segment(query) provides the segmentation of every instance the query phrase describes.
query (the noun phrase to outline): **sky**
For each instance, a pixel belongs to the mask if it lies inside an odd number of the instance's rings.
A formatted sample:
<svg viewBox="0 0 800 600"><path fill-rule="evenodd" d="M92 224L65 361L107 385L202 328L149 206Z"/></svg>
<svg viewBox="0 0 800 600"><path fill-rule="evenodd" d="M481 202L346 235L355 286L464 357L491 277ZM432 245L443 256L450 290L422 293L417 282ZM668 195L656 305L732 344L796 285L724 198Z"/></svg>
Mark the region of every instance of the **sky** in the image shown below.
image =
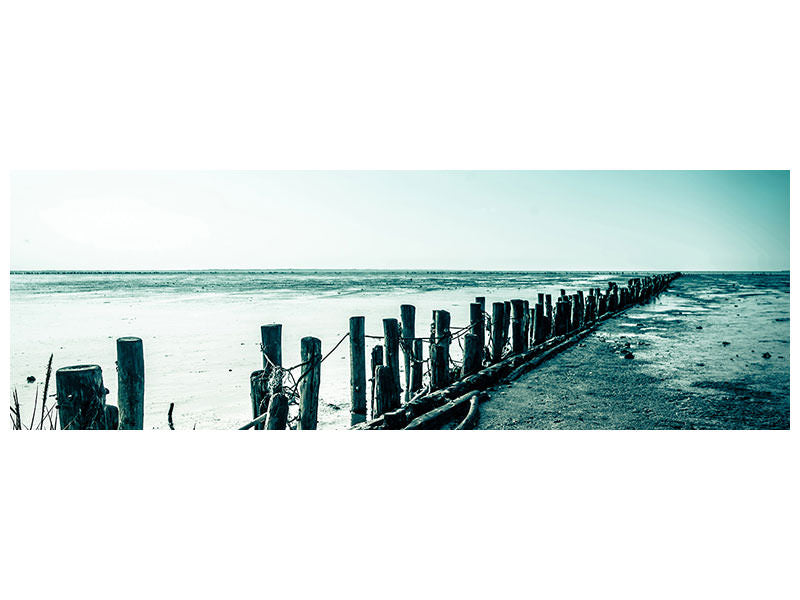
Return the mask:
<svg viewBox="0 0 800 600"><path fill-rule="evenodd" d="M314 269L618 270L784 270L789 268L789 171L326 171L40 172L27 171L11 173L11 270Z"/></svg>

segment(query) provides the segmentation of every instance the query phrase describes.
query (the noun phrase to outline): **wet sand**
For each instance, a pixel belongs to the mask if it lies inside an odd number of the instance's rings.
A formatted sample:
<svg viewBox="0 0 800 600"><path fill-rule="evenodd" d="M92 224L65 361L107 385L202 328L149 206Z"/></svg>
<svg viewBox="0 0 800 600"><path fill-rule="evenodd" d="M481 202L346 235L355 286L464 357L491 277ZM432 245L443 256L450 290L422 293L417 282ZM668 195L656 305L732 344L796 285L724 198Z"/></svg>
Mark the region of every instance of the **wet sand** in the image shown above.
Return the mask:
<svg viewBox="0 0 800 600"><path fill-rule="evenodd" d="M482 405L478 429L789 429L789 274L751 275L723 274L689 274L677 280L655 303L630 309L625 314L606 322L581 342L510 385L501 385L491 391L491 399ZM628 351L634 358L623 358Z"/></svg>

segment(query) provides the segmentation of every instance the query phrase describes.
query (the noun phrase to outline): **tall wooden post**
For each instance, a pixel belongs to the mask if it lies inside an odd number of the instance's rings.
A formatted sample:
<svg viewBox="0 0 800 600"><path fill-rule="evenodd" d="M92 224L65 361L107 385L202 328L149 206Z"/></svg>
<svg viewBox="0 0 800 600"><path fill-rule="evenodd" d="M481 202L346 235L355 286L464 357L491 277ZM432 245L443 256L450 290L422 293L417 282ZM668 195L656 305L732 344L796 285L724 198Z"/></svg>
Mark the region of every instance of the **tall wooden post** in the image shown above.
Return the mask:
<svg viewBox="0 0 800 600"><path fill-rule="evenodd" d="M405 304L401 306L401 321L402 325L401 340L401 346L404 357L405 399L405 403L409 401L412 393L412 374L411 370L414 357L415 319L415 306Z"/></svg>
<svg viewBox="0 0 800 600"><path fill-rule="evenodd" d="M61 429L69 430L106 429L105 400L106 393L103 381L101 368L97 365L80 365L61 368L56 371L56 395Z"/></svg>
<svg viewBox="0 0 800 600"><path fill-rule="evenodd" d="M492 306L492 353L491 358L493 363L501 361L504 344L504 338L503 329L505 320L504 315L505 306L503 302L495 302Z"/></svg>
<svg viewBox="0 0 800 600"><path fill-rule="evenodd" d="M552 294L546 294L545 309L546 335L548 339L554 335L554 316L552 300Z"/></svg>
<svg viewBox="0 0 800 600"><path fill-rule="evenodd" d="M261 326L261 340L263 368L271 372L270 361L273 365L282 366L282 344L281 340L282 332L282 324L269 324Z"/></svg>
<svg viewBox="0 0 800 600"><path fill-rule="evenodd" d="M298 430L312 430L317 428L317 422L321 364L322 355L321 348L321 341L317 338L308 336L301 339L301 363L306 363L302 368L299 384L300 406L298 425Z"/></svg>
<svg viewBox="0 0 800 600"><path fill-rule="evenodd" d="M571 323L570 330L576 330L580 329L581 325L581 303L580 298L578 294L574 294L572 297L572 306Z"/></svg>
<svg viewBox="0 0 800 600"><path fill-rule="evenodd" d="M523 346L526 350L529 346L531 323L530 312L530 304L528 300L523 300L523 330L522 334L523 340Z"/></svg>
<svg viewBox="0 0 800 600"><path fill-rule="evenodd" d="M511 301L504 301L503 326L503 345L506 345L510 338L509 332L512 312Z"/></svg>
<svg viewBox="0 0 800 600"><path fill-rule="evenodd" d="M546 339L546 324L544 306L542 303L536 303L534 310L534 346L543 343Z"/></svg>
<svg viewBox="0 0 800 600"><path fill-rule="evenodd" d="M524 341L523 337L524 333L524 326L523 322L524 318L524 302L520 299L511 299L512 315L511 325L512 337L512 353L518 353L524 351Z"/></svg>
<svg viewBox="0 0 800 600"><path fill-rule="evenodd" d="M465 335L464 348L463 376L467 376L477 372L480 370L481 362L481 348L480 341L477 335L471 333Z"/></svg>
<svg viewBox="0 0 800 600"><path fill-rule="evenodd" d="M251 372L250 381L251 402L253 418L257 418L267 411L271 395L282 390L282 373L276 371L276 367L282 367L282 324L276 324L261 325L260 332L261 338L262 370ZM261 422L253 427L258 431L266 428L265 422Z"/></svg>
<svg viewBox="0 0 800 600"><path fill-rule="evenodd" d="M555 326L555 336L565 335L568 331L570 306L568 301L560 300L556 303Z"/></svg>
<svg viewBox="0 0 800 600"><path fill-rule="evenodd" d="M371 403L372 418L375 418L376 404L377 368L383 365L383 347L379 345L376 346L371 349L371 365L370 369L371 377L370 381L371 381Z"/></svg>
<svg viewBox="0 0 800 600"><path fill-rule="evenodd" d="M376 386L375 405L373 418L379 417L385 413L392 410L395 405L399 403L399 393L395 386L394 375L390 367L386 366L378 366L376 370Z"/></svg>
<svg viewBox="0 0 800 600"><path fill-rule="evenodd" d="M397 404L391 408L400 408L400 397L401 389L399 369L399 354L400 332L398 320L393 318L383 319L384 333L384 353L386 366L392 370L393 375L397 392L396 396L392 396L393 401L396 399Z"/></svg>
<svg viewBox="0 0 800 600"><path fill-rule="evenodd" d="M351 426L366 421L367 414L366 393L365 333L365 316L354 316L349 319L350 343L350 367L351 401Z"/></svg>
<svg viewBox="0 0 800 600"><path fill-rule="evenodd" d="M439 389L449 384L449 371L450 357L449 350L451 334L450 331L450 313L445 310L435 310L434 315L435 341L431 346L432 367L431 367L432 379L435 379L435 388Z"/></svg>
<svg viewBox="0 0 800 600"><path fill-rule="evenodd" d="M144 394L144 361L142 340L137 337L122 337L117 339L116 345L117 353L119 426L120 430L143 430Z"/></svg>
<svg viewBox="0 0 800 600"><path fill-rule="evenodd" d="M470 321L471 327L470 332L478 337L478 340L481 350L482 355L482 349L485 344L485 326L484 309L482 305L476 302L470 304Z"/></svg>
<svg viewBox="0 0 800 600"><path fill-rule="evenodd" d="M412 368L412 394L422 389L423 381L423 339L414 339L414 355L415 359Z"/></svg>

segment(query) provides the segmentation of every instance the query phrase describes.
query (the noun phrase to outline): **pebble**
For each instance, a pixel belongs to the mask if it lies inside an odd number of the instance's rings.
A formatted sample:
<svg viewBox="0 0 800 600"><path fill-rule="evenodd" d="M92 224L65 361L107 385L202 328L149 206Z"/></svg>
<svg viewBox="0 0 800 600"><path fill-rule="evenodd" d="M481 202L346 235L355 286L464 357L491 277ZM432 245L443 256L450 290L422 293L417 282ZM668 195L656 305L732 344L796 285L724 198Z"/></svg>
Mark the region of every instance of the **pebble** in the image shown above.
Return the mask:
<svg viewBox="0 0 800 600"><path fill-rule="evenodd" d="M634 359L634 354L628 351L622 356L626 359Z"/></svg>
<svg viewBox="0 0 800 600"><path fill-rule="evenodd" d="M27 383L34 383L36 380L37 379L33 376L28 376L27 379Z"/></svg>
<svg viewBox="0 0 800 600"><path fill-rule="evenodd" d="M723 341L722 344L724 346L728 346L732 343L725 341Z"/></svg>
<svg viewBox="0 0 800 600"><path fill-rule="evenodd" d="M702 326L698 325L696 328L696 329L701 330L704 328Z"/></svg>
<svg viewBox="0 0 800 600"><path fill-rule="evenodd" d="M768 352L766 352L762 354L762 356L764 359L768 359L771 358L771 354Z"/></svg>

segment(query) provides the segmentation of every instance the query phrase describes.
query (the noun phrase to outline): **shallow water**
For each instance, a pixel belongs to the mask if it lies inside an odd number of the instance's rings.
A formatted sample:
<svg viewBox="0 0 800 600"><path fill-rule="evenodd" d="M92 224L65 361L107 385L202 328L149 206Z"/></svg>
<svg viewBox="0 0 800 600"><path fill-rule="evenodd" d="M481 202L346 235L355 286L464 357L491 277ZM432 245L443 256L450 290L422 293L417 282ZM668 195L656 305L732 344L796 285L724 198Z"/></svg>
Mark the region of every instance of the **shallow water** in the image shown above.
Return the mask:
<svg viewBox="0 0 800 600"><path fill-rule="evenodd" d="M347 333L349 316L365 315L367 335L382 335L382 318L399 317L399 304L408 303L417 306L416 335L427 335L433 309L450 310L453 330L468 323L469 304L478 295L487 297L487 304L517 297L535 301L536 294L602 287L610 280L623 282L637 273L602 273L339 271L225 271L176 273L11 273L11 386L19 391L24 414L31 409L36 386L41 385L48 356L54 352L54 368L90 362L102 366L111 404L116 402L115 338L134 334L144 340L146 369L145 428L165 428L169 402L174 402L176 428L234 428L250 421L249 374L260 367L260 324L283 323L283 366L299 363L299 340L308 334L321 338L324 355ZM721 296L769 293L777 287L785 286L785 309L754 295L746 308L754 314L776 310L788 319L788 275L709 274L703 308L711 312ZM322 365L319 418L319 428L343 428L349 425L349 348L346 341ZM664 319L682 319L680 296L671 296L673 304L659 304ZM36 376L36 384L25 383L28 375ZM453 344L453 355L458 360L459 345ZM368 339L368 349L380 341Z"/></svg>

